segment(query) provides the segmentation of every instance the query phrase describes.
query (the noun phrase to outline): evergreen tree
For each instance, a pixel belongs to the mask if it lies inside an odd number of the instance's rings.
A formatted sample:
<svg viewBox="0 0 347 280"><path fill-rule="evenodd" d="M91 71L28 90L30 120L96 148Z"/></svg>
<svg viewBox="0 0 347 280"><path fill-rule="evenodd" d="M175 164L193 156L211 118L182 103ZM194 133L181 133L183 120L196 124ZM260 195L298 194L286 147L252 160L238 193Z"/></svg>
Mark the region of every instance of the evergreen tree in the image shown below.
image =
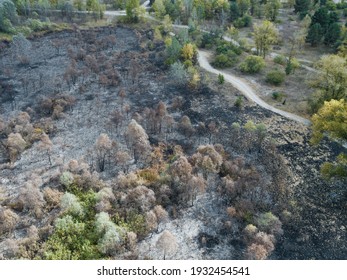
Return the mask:
<svg viewBox="0 0 347 280"><path fill-rule="evenodd" d="M235 2L231 2L230 7L230 17L231 21L233 21L239 18L240 16L240 11L237 3Z"/></svg>
<svg viewBox="0 0 347 280"><path fill-rule="evenodd" d="M295 12L300 14L301 18L302 18L307 14L310 9L311 5L311 1L309 0L296 0L294 6L294 10Z"/></svg>
<svg viewBox="0 0 347 280"><path fill-rule="evenodd" d="M312 17L312 21L311 26L312 26L317 23L319 23L324 33L328 28L330 20L329 13L328 9L325 7L320 7L314 14Z"/></svg>
<svg viewBox="0 0 347 280"><path fill-rule="evenodd" d="M310 46L315 46L321 42L323 35L323 30L320 24L318 23L316 23L310 26L308 34L306 40L306 41L312 45Z"/></svg>
<svg viewBox="0 0 347 280"><path fill-rule="evenodd" d="M334 46L338 41L341 35L341 28L339 24L338 23L334 23L329 26L324 39L324 44L328 45L329 46Z"/></svg>

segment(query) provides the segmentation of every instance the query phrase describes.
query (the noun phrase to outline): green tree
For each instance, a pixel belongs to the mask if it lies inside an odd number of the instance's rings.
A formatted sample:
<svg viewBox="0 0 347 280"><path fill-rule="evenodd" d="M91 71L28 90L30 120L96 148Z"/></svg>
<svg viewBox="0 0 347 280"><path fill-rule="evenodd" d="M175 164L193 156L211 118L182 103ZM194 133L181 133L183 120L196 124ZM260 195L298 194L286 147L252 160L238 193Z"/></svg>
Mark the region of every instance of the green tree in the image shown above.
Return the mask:
<svg viewBox="0 0 347 280"><path fill-rule="evenodd" d="M329 137L335 140L342 141L347 140L347 102L343 99L338 100L332 99L332 100L324 102L324 104L312 118L313 130L313 134L311 139L311 143L318 144L322 139L325 133L329 134Z"/></svg>
<svg viewBox="0 0 347 280"><path fill-rule="evenodd" d="M255 25L253 34L256 46L257 51L257 55L258 55L262 56L265 60L265 57L268 51L269 51L270 45L276 42L278 37L278 31L277 29L272 22L265 20L259 25Z"/></svg>
<svg viewBox="0 0 347 280"><path fill-rule="evenodd" d="M323 29L319 23L316 23L312 25L311 26L309 29L308 34L306 38L306 41L312 45L310 46L316 46L322 41L323 35Z"/></svg>
<svg viewBox="0 0 347 280"><path fill-rule="evenodd" d="M337 43L340 38L341 34L341 28L339 24L335 22L336 23L330 24L324 38L324 44L329 46L333 46Z"/></svg>
<svg viewBox="0 0 347 280"><path fill-rule="evenodd" d="M165 63L168 64L172 64L176 62L179 58L181 51L182 47L179 41L174 37L173 37L170 45L167 46L166 51L166 56L167 58Z"/></svg>
<svg viewBox="0 0 347 280"><path fill-rule="evenodd" d="M312 17L312 21L311 26L317 23L319 23L323 31L323 33L325 33L330 23L330 19L329 12L327 8L323 6L324 7L321 7L316 11Z"/></svg>
<svg viewBox="0 0 347 280"><path fill-rule="evenodd" d="M316 112L324 103L324 101L329 101L333 99L338 100L343 99L347 99L347 66L346 59L337 55L323 55L316 65L316 69L318 70L313 78L309 82L310 86L316 89L316 91L311 99L310 103L312 112Z"/></svg>
<svg viewBox="0 0 347 280"><path fill-rule="evenodd" d="M14 31L13 24L17 23L18 19L18 15L17 12L16 7L12 1L8 0L0 0L0 31L7 33L13 33Z"/></svg>
<svg viewBox="0 0 347 280"><path fill-rule="evenodd" d="M277 17L279 12L279 8L281 7L281 3L280 0L268 0L265 6L265 12L266 18L270 20L271 21L275 21Z"/></svg>
<svg viewBox="0 0 347 280"><path fill-rule="evenodd" d="M324 135L328 135L331 138L338 141L345 142L347 139L347 102L343 99L337 100L325 101L324 104L312 118L312 123L313 135L311 141L313 144L317 144L320 142ZM336 163L324 163L321 167L321 171L323 176L327 178L338 177L347 177L347 154L340 154L337 158Z"/></svg>
<svg viewBox="0 0 347 280"><path fill-rule="evenodd" d="M250 13L252 16L256 15L256 11L258 10L260 6L260 2L262 1L258 0L250 0Z"/></svg>
<svg viewBox="0 0 347 280"><path fill-rule="evenodd" d="M250 0L238 0L236 1L240 12L240 16L242 16L246 14L250 8L251 7L251 3Z"/></svg>
<svg viewBox="0 0 347 280"><path fill-rule="evenodd" d="M233 21L239 18L240 16L240 10L238 5L237 2L231 2L230 7L230 17L231 21Z"/></svg>
<svg viewBox="0 0 347 280"><path fill-rule="evenodd" d="M166 10L163 0L155 0L154 5L153 3L152 7L155 13L157 18L162 19L163 19L163 18L166 14Z"/></svg>
<svg viewBox="0 0 347 280"><path fill-rule="evenodd" d="M137 10L139 9L140 5L140 4L139 0L128 0L126 4L126 17L129 22L138 22L139 20Z"/></svg>
<svg viewBox="0 0 347 280"><path fill-rule="evenodd" d="M92 12L93 16L95 20L101 19L105 10L105 5L103 5L98 1L100 0L87 0L86 3L86 10L90 12Z"/></svg>
<svg viewBox="0 0 347 280"><path fill-rule="evenodd" d="M295 12L300 14L301 19L302 18L305 17L308 13L311 7L311 0L295 0L294 9Z"/></svg>

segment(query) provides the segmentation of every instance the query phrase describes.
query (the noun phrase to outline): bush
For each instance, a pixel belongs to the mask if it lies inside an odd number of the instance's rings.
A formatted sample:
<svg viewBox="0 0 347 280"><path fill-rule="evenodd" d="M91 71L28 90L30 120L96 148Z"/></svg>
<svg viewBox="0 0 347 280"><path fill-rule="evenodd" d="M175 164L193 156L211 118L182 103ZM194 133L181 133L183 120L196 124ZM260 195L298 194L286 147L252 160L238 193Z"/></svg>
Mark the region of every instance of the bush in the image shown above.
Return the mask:
<svg viewBox="0 0 347 280"><path fill-rule="evenodd" d="M209 49L213 46L217 38L214 34L210 33L203 33L199 47Z"/></svg>
<svg viewBox="0 0 347 280"><path fill-rule="evenodd" d="M29 19L27 22L27 24L31 30L36 31L48 30L49 29L51 24L48 22L43 22L37 19Z"/></svg>
<svg viewBox="0 0 347 280"><path fill-rule="evenodd" d="M239 67L242 72L248 73L250 74L257 73L265 66L265 62L263 58L258 56L252 55L250 55L241 63Z"/></svg>
<svg viewBox="0 0 347 280"><path fill-rule="evenodd" d="M224 84L225 80L224 75L220 74L218 76L218 83L220 84Z"/></svg>
<svg viewBox="0 0 347 280"><path fill-rule="evenodd" d="M273 60L274 62L281 65L285 65L286 63L286 59L285 57L281 55L277 55Z"/></svg>
<svg viewBox="0 0 347 280"><path fill-rule="evenodd" d="M243 101L243 99L240 95L236 100L234 104L236 107L240 109L242 107Z"/></svg>
<svg viewBox="0 0 347 280"><path fill-rule="evenodd" d="M216 56L214 62L211 64L215 67L220 68L224 68L231 67L237 63L237 56L234 52L230 50L227 54L220 54Z"/></svg>
<svg viewBox="0 0 347 280"><path fill-rule="evenodd" d="M244 15L243 17L239 18L233 22L234 26L237 28L247 27L251 26L252 22L252 17L248 15Z"/></svg>
<svg viewBox="0 0 347 280"><path fill-rule="evenodd" d="M217 54L226 54L230 51L233 51L235 54L240 55L242 54L242 50L241 47L237 46L230 42L227 42L223 40L219 40L217 44L216 51Z"/></svg>
<svg viewBox="0 0 347 280"><path fill-rule="evenodd" d="M266 76L266 82L270 84L275 85L277 86L282 84L284 82L285 78L285 73L281 71L277 70L273 70L273 71L268 72Z"/></svg>
<svg viewBox="0 0 347 280"><path fill-rule="evenodd" d="M284 94L280 92L275 91L275 92L272 93L272 97L274 100L281 101L284 96Z"/></svg>

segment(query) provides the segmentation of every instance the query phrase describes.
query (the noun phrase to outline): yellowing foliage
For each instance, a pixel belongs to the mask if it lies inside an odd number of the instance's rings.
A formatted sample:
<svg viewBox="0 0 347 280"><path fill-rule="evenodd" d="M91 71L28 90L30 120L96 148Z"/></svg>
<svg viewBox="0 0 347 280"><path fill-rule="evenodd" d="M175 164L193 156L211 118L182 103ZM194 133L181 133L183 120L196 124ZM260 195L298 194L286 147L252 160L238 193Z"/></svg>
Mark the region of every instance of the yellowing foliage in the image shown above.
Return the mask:
<svg viewBox="0 0 347 280"><path fill-rule="evenodd" d="M184 45L181 51L181 56L183 59L184 60L191 60L193 59L196 52L196 49L194 45L190 43Z"/></svg>
<svg viewBox="0 0 347 280"><path fill-rule="evenodd" d="M331 138L338 140L347 140L347 102L343 99L339 100L325 101L323 107L319 109L317 113L313 115L312 119L313 125L313 136L311 140L312 143L317 144L323 137L323 133L328 133Z"/></svg>

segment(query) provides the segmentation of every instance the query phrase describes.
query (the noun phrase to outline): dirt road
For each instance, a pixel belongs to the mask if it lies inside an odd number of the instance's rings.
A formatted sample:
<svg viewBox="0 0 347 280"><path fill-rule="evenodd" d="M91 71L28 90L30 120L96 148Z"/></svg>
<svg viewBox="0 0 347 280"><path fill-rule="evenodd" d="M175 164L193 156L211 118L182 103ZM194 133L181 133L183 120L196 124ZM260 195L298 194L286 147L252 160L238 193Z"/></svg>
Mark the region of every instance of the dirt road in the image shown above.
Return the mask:
<svg viewBox="0 0 347 280"><path fill-rule="evenodd" d="M211 73L217 74L222 74L227 82L231 83L234 87L238 89L242 94L260 106L264 108L280 115L289 119L296 121L305 125L310 125L310 121L306 119L291 113L281 110L270 105L261 99L247 83L247 82L242 79L231 74L229 74L221 70L218 70L212 67L208 61L209 53L205 51L199 50L198 53L198 61L200 66L207 71Z"/></svg>

